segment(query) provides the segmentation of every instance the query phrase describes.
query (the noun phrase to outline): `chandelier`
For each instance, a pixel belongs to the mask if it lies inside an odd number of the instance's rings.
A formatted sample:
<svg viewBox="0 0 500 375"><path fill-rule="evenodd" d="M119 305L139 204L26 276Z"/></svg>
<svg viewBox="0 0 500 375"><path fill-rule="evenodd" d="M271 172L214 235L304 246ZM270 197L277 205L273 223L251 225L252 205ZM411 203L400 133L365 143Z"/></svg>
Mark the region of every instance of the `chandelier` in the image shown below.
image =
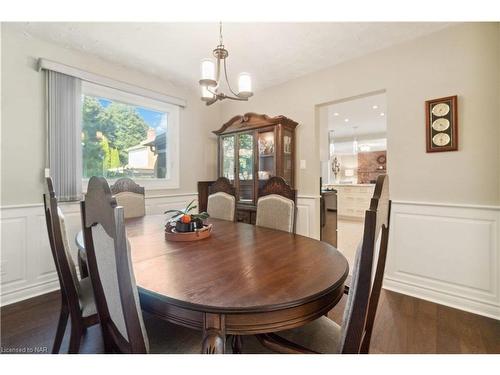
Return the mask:
<svg viewBox="0 0 500 375"><path fill-rule="evenodd" d="M226 64L226 60L228 56L228 51L224 48L222 33L222 22L220 22L219 29L220 33L219 38L219 45L213 50L213 54L216 59L216 65L213 60L208 58L201 61L201 78L199 82L201 89L201 99L206 102L206 105L210 105L219 100L227 99L243 101L247 101L253 94L251 90L251 77L249 73L243 72L239 74L238 85L238 93L234 92L229 82ZM221 67L223 69L224 78L230 91L233 96L227 95L220 91L219 92L221 81Z"/></svg>

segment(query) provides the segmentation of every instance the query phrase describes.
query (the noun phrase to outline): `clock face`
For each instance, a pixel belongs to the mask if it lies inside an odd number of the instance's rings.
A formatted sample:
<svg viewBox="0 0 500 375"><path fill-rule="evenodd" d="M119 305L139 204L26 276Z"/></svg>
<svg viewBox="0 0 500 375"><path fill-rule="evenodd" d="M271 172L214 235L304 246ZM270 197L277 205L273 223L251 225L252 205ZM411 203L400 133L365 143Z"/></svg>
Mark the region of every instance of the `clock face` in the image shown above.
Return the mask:
<svg viewBox="0 0 500 375"><path fill-rule="evenodd" d="M449 135L445 133L438 133L432 138L432 142L437 146L441 146L439 147L445 146L450 143L451 139Z"/></svg>
<svg viewBox="0 0 500 375"><path fill-rule="evenodd" d="M450 121L448 119L444 118L437 118L432 124L432 128L437 131L440 132L444 131L448 129L450 125Z"/></svg>
<svg viewBox="0 0 500 375"><path fill-rule="evenodd" d="M432 114L439 117L444 116L448 114L450 110L450 106L448 104L444 103L438 103L440 104L436 104L432 109Z"/></svg>

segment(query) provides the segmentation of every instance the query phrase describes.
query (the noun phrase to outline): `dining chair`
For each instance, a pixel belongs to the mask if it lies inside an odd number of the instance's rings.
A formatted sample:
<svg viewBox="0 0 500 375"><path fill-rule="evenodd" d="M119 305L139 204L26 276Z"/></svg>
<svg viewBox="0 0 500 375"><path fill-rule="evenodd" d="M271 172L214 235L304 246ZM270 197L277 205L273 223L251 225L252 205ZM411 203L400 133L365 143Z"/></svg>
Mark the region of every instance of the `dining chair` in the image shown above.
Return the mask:
<svg viewBox="0 0 500 375"><path fill-rule="evenodd" d="M132 353L167 352L199 352L201 347L201 336L199 332L154 319L148 315L145 323L141 308L131 260L131 249L126 233L124 221L124 208L118 205L105 179L101 177L92 177L89 182L85 201L81 202L84 238L88 267L93 287L106 352ZM148 326L152 328L149 332L145 329Z"/></svg>
<svg viewBox="0 0 500 375"><path fill-rule="evenodd" d="M259 226L295 233L296 211L296 203L297 191L291 188L282 177L273 176L265 183L259 191L259 197L257 202L256 225Z"/></svg>
<svg viewBox="0 0 500 375"><path fill-rule="evenodd" d="M274 351L285 353L327 353L368 354L373 326L381 290L386 259L388 243L391 202L389 198L389 181L387 175L380 175L377 180L370 206L365 215L363 239L358 248L353 266L352 283L347 291L348 297L344 312L342 327L325 316L319 318L305 325L293 329L270 334L257 336L262 345Z"/></svg>
<svg viewBox="0 0 500 375"><path fill-rule="evenodd" d="M212 184L208 188L209 193L207 203L207 213L213 218L230 221L235 221L236 203L236 194L235 189L227 178L223 177L220 177Z"/></svg>
<svg viewBox="0 0 500 375"><path fill-rule="evenodd" d="M69 315L71 319L71 333L68 353L78 353L82 336L88 327L99 323L90 278L86 277L79 280L71 254L66 229L64 215L58 206L58 201L55 194L51 178L46 178L46 190L43 195L44 207L49 242L59 281L61 293L61 309L56 333L51 353L58 353L64 336Z"/></svg>
<svg viewBox="0 0 500 375"><path fill-rule="evenodd" d="M114 195L118 205L124 207L124 215L125 219L145 216L145 189L136 183L131 179L127 177L124 177L117 180L111 187L112 194Z"/></svg>

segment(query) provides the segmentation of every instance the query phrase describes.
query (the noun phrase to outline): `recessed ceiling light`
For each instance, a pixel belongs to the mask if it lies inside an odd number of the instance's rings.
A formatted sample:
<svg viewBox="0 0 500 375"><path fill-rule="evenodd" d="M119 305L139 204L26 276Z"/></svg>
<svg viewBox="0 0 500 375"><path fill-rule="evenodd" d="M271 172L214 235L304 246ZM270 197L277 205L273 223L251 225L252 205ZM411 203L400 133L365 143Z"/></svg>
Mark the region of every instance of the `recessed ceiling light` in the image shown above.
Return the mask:
<svg viewBox="0 0 500 375"><path fill-rule="evenodd" d="M378 105L374 105L373 104L372 109L378 109L379 108Z"/></svg>
<svg viewBox="0 0 500 375"><path fill-rule="evenodd" d="M344 122L349 122L349 120L350 119L346 118L345 117Z"/></svg>
<svg viewBox="0 0 500 375"><path fill-rule="evenodd" d="M339 116L339 114L340 113L337 112L333 113L333 116Z"/></svg>
<svg viewBox="0 0 500 375"><path fill-rule="evenodd" d="M386 113L382 112L381 111L380 116L385 116L385 114Z"/></svg>

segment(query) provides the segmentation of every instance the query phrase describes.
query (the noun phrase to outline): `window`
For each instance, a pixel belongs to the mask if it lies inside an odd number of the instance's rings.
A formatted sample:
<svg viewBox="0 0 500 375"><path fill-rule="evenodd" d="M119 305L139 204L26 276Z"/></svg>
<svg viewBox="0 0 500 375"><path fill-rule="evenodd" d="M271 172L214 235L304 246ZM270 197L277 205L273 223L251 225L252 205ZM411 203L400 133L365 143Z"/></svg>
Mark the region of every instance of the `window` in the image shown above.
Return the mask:
<svg viewBox="0 0 500 375"><path fill-rule="evenodd" d="M89 178L93 176L102 176L112 181L121 177L131 177L147 188L177 188L179 183L178 134L179 110L177 106L129 93L90 83L84 82L82 86L82 176L85 185Z"/></svg>

